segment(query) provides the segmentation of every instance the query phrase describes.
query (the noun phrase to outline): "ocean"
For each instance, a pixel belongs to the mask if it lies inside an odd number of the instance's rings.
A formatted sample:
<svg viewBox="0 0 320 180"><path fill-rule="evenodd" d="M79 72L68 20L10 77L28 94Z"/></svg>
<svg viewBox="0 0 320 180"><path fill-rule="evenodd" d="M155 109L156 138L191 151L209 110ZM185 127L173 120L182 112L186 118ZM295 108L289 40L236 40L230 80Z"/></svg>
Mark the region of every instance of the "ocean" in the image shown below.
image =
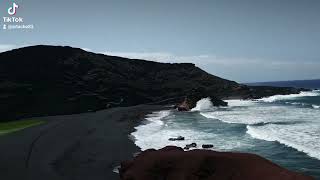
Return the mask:
<svg viewBox="0 0 320 180"><path fill-rule="evenodd" d="M187 144L195 142L200 148L202 144L210 144L214 145L213 150L255 153L291 170L304 173L320 179L320 90L316 90L308 92L301 92L300 94L286 95L278 95L257 100L228 100L229 107L213 107L209 99L207 98L200 100L195 108L190 112L179 112L175 110L170 110L157 112L147 115L146 119L142 124L135 128L137 130L131 134L134 137L136 145L143 150L151 148L158 149L168 145L174 145L183 147ZM179 136L185 137L185 141L170 141L167 139Z"/></svg>
<svg viewBox="0 0 320 180"><path fill-rule="evenodd" d="M293 87L300 88L315 89L319 89L320 87L320 79L315 79L313 80L301 80L287 81L283 81L265 82L248 83L244 83L247 85L254 86L266 86L283 87Z"/></svg>

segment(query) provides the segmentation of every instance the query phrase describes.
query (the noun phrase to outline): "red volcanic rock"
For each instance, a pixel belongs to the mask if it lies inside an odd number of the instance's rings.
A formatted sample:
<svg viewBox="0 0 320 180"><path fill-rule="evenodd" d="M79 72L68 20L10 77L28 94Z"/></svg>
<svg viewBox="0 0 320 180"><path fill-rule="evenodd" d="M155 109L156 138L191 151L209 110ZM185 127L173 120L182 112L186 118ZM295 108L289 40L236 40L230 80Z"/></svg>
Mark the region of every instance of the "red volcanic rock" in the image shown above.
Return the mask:
<svg viewBox="0 0 320 180"><path fill-rule="evenodd" d="M314 178L290 171L279 166L259 156L252 154L241 153L219 152L208 150L199 150L185 151L181 148L169 146L159 150L146 150L132 160L121 163L120 174L121 180L232 180L311 180Z"/></svg>
<svg viewBox="0 0 320 180"><path fill-rule="evenodd" d="M191 108L188 102L187 103L187 99L185 99L182 103L177 106L178 111L190 111Z"/></svg>

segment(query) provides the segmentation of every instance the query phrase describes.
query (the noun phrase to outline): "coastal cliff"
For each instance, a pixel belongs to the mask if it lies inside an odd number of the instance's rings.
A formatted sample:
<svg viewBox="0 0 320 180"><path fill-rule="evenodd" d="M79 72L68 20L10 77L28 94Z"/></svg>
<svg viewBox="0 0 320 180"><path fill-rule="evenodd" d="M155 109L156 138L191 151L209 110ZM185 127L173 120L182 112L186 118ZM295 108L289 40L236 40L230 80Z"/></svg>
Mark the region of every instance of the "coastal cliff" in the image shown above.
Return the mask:
<svg viewBox="0 0 320 180"><path fill-rule="evenodd" d="M212 75L189 63L160 63L149 61L123 58L88 52L78 48L39 45L17 49L11 51L0 53L0 112L2 116L1 121L7 121L29 117L87 112L110 108L152 103L173 104L178 104L187 99L188 105L187 110L195 106L196 102L202 98L209 97L214 101L214 105L226 105L220 98L257 98L277 94L288 94L300 92L292 88L250 87Z"/></svg>

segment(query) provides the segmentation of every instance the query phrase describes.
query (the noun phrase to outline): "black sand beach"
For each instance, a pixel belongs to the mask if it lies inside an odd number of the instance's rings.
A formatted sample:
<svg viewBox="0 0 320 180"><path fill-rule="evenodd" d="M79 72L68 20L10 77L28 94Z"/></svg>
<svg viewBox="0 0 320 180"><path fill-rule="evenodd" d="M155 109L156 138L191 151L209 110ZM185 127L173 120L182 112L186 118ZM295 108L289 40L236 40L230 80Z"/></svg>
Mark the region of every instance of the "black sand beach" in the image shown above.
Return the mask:
<svg viewBox="0 0 320 180"><path fill-rule="evenodd" d="M131 59L88 52L81 49L63 46L36 45L12 50L0 53L1 64L0 69L0 111L1 117L0 122L6 123L20 119L29 119L41 122L45 120L45 124L26 129L0 137L0 179L11 180L21 179L70 180L80 180L119 179L119 175L112 170L122 162L131 158L139 149L128 136L143 118L145 114L162 109L167 107L153 104L174 104L179 111L187 111L193 108L199 100L209 97L213 106L224 106L228 104L221 99L257 99L268 96L294 94L300 93L303 89L286 87L247 86L210 74L191 63L161 63L136 59Z"/></svg>
<svg viewBox="0 0 320 180"><path fill-rule="evenodd" d="M114 168L119 165L121 161L132 158L133 153L138 152L139 148L128 138L128 134L133 131L134 126L137 125L146 113L157 110L164 109L164 106L152 105L141 105L132 107L114 108L95 112L72 115L44 117L35 118L45 120L46 124L30 128L4 136L0 136L0 167L0 172L2 180L41 179L51 180L58 179L73 179L82 180L86 179L105 180L119 179L119 175L113 172Z"/></svg>

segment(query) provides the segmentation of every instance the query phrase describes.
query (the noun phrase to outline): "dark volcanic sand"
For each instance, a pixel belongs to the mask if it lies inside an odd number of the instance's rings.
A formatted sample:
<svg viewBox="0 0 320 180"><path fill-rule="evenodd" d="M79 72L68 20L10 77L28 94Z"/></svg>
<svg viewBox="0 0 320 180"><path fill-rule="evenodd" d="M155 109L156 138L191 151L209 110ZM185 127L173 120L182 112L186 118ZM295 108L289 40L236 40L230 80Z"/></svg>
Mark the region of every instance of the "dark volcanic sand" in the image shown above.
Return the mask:
<svg viewBox="0 0 320 180"><path fill-rule="evenodd" d="M147 113L165 108L163 106L139 105L139 106L120 108L115 108L96 112L72 115L37 118L35 119L46 120L46 124L30 128L4 136L0 136L0 180L18 180L27 179L34 180L38 179L49 180L61 180L66 179L85 180L106 180L119 179L119 175L112 172L115 167L125 160L132 158L132 153L140 151L128 137L128 133L132 132L133 128L146 113Z"/></svg>

